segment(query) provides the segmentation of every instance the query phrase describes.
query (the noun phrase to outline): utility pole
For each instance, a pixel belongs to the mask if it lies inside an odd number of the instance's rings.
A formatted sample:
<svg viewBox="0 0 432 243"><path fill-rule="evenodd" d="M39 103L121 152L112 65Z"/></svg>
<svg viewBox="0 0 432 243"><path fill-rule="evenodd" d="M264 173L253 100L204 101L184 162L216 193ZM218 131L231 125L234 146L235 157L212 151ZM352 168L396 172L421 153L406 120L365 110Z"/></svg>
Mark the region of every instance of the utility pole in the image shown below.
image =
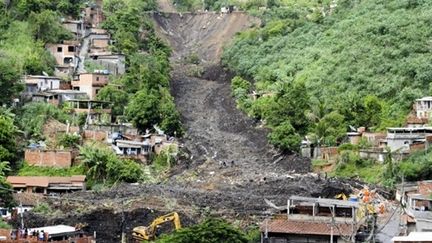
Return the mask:
<svg viewBox="0 0 432 243"><path fill-rule="evenodd" d="M330 207L329 206L331 213L331 226L330 239L330 243L331 243L335 242L333 240L334 236L334 232L335 216L335 210L334 206Z"/></svg>

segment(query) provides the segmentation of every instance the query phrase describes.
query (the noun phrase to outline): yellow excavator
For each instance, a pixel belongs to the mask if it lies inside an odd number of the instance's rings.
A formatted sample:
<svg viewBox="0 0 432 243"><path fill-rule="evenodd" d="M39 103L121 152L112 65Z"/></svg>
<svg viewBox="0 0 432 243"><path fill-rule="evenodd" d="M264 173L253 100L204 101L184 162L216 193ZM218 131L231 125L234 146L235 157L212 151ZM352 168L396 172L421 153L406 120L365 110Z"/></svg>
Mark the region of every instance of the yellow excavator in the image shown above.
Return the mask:
<svg viewBox="0 0 432 243"><path fill-rule="evenodd" d="M154 220L149 226L139 226L134 228L132 234L133 238L138 241L147 241L155 239L156 235L156 231L158 226L165 223L165 222L172 221L174 224L176 230L180 229L181 227L180 218L178 214L179 213L174 212L159 217Z"/></svg>
<svg viewBox="0 0 432 243"><path fill-rule="evenodd" d="M343 193L339 193L341 194L338 194L334 197L337 199L341 199L345 201L348 200L347 196Z"/></svg>

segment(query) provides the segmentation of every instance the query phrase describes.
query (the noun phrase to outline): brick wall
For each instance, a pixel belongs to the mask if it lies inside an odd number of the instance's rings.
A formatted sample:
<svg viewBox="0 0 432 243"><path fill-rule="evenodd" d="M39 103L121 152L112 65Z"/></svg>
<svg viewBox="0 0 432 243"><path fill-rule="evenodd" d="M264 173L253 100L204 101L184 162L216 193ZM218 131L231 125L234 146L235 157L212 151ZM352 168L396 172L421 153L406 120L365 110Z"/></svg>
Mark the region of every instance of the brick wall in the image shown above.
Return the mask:
<svg viewBox="0 0 432 243"><path fill-rule="evenodd" d="M423 194L421 195L426 195L428 196L432 194L432 182L430 181L419 181L418 184L418 193Z"/></svg>
<svg viewBox="0 0 432 243"><path fill-rule="evenodd" d="M421 144L411 144L410 147L410 152L420 151L425 150L425 144L423 143L419 143Z"/></svg>
<svg viewBox="0 0 432 243"><path fill-rule="evenodd" d="M102 142L106 140L107 134L106 136L106 132L102 131L86 130L84 132L84 139L100 141Z"/></svg>
<svg viewBox="0 0 432 243"><path fill-rule="evenodd" d="M68 168L72 165L75 155L72 151L56 150L35 150L27 149L25 152L25 159L29 165L40 166L57 167L64 168Z"/></svg>

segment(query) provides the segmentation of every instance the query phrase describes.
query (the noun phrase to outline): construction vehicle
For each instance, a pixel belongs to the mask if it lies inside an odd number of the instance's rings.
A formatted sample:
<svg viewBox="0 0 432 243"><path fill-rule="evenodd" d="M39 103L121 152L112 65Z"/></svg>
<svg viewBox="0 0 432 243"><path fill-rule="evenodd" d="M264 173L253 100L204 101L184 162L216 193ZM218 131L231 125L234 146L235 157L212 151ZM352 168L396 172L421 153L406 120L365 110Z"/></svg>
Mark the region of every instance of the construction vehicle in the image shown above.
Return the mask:
<svg viewBox="0 0 432 243"><path fill-rule="evenodd" d="M165 223L171 221L174 223L175 229L176 230L180 229L181 227L180 219L178 213L174 212L159 217L154 220L149 226L139 226L134 228L132 233L133 239L137 240L138 241L145 241L154 240L156 236L156 231L157 229L160 225Z"/></svg>
<svg viewBox="0 0 432 243"><path fill-rule="evenodd" d="M343 193L339 193L341 194L338 194L334 197L337 199L341 199L345 201L348 200L347 196Z"/></svg>

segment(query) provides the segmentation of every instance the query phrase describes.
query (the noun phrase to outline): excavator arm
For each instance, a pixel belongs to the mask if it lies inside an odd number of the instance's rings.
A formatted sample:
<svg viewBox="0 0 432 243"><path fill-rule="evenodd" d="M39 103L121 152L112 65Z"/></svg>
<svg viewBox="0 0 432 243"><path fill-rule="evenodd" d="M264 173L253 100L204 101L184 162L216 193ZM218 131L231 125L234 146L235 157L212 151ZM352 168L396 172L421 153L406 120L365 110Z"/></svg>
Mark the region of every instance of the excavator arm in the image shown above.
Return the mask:
<svg viewBox="0 0 432 243"><path fill-rule="evenodd" d="M174 224L176 230L180 229L181 227L180 219L178 213L174 212L159 217L154 220L148 227L142 226L135 227L132 234L134 239L139 240L150 240L154 239L156 234L156 230L158 226L167 222L172 221Z"/></svg>

